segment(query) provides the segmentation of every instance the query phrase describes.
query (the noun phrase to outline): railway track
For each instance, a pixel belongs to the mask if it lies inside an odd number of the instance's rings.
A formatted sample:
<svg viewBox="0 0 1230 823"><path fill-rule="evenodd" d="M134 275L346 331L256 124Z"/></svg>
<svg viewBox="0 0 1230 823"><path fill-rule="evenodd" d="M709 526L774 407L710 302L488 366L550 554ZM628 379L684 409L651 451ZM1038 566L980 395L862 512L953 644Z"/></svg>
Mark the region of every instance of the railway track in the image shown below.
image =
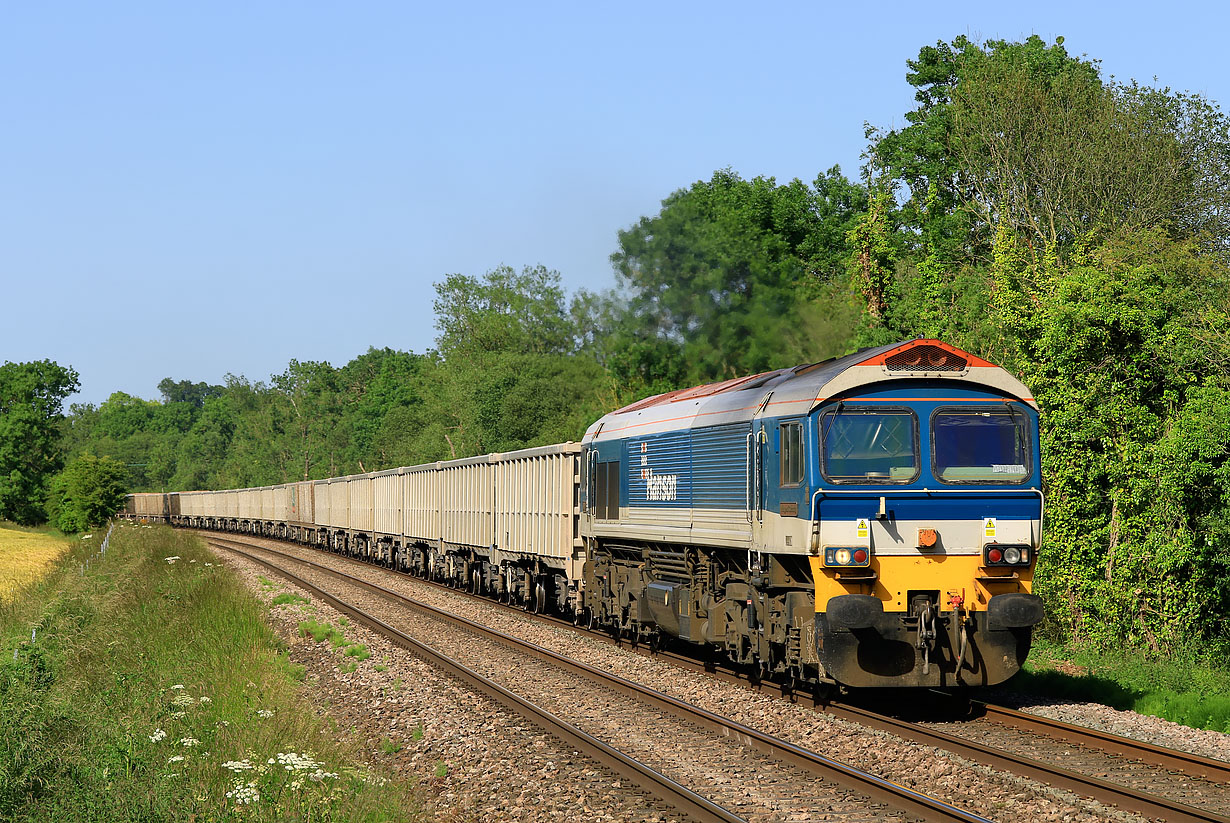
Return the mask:
<svg viewBox="0 0 1230 823"><path fill-rule="evenodd" d="M468 646L478 637L548 666L532 676L564 694L578 694L558 678L559 671L588 684L586 692L615 696L619 706L635 707L639 738L667 739L667 734L679 737L684 750L696 753L706 771L717 761L729 762L732 749L754 754L754 775L774 770L770 780L750 780L738 792L750 794L742 804L754 806L765 791L770 803L786 798L787 808L769 806L791 814L838 814L849 820L851 808L861 808L867 820L891 818L985 823L988 819L809 751L657 691L420 602L344 572L264 547L210 536L209 543L257 563L309 591L366 626L463 679L483 693L509 705L531 721L563 739L588 756L630 780L693 820L743 820L743 816L664 775L662 771L590 734L552 710L522 696L442 650L429 645L285 567L286 561L306 567L313 574L321 574L470 636ZM744 753L740 773L748 767ZM519 662L513 667L521 671L527 664ZM274 561L253 553L273 555Z"/></svg>
<svg viewBox="0 0 1230 823"><path fill-rule="evenodd" d="M1054 756L1032 757L924 724L910 722L845 701L827 700L814 694L792 690L777 683L752 681L743 673L696 660L669 650L653 652L642 647L637 651L664 657L685 668L701 669L717 677L775 693L861 725L877 728L912 741L951 751L976 762L1046 783L1154 819L1188 822L1227 823L1230 800L1225 789L1230 783L1230 764L996 706L977 704L980 718L967 724L970 729L983 722L1069 749L1081 752L1085 760L1080 771L1059 766ZM1115 770L1105 766L1109 762L1127 762L1155 772L1153 783L1168 782L1179 790L1166 796L1129 786L1098 774ZM610 636L578 628L570 623L551 616L531 614L509 606L499 606L523 617L610 641ZM208 536L211 541L244 545L338 574L343 574L307 560L242 541ZM419 577L410 579L456 594L469 594ZM366 570L379 569L354 558L325 554L329 558L341 558ZM1198 805L1185 801L1194 796L1204 796ZM485 598L478 598L487 606L499 605ZM381 572L409 576L383 568ZM1192 789L1193 784L1202 784L1206 789Z"/></svg>

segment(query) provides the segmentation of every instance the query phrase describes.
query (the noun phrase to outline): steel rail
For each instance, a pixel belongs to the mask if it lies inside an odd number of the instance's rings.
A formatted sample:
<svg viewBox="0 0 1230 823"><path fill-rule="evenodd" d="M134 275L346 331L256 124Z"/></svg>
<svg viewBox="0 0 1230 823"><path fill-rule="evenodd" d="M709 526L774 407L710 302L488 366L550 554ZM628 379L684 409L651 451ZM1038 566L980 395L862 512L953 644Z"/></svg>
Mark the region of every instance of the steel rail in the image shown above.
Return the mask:
<svg viewBox="0 0 1230 823"><path fill-rule="evenodd" d="M1075 727L1064 722L980 701L976 701L987 720L1078 745L1100 749L1106 752L1144 762L1165 769L1203 778L1230 786L1230 763L1152 744L1084 727Z"/></svg>
<svg viewBox="0 0 1230 823"><path fill-rule="evenodd" d="M275 550L238 541L209 537L210 541L223 548L262 562L247 552L230 547L226 543L243 545L296 562L341 579L419 612L512 647L520 651L569 670L618 693L642 701L727 738L732 738L749 748L868 797L929 821L961 821L965 823L989 823L988 819L864 771L771 736L733 720L695 706L648 687L563 656L542 647L412 599L346 573Z"/></svg>
<svg viewBox="0 0 1230 823"><path fill-rule="evenodd" d="M239 554L302 587L397 645L454 676L481 693L510 708L551 735L555 736L596 762L634 783L689 818L704 823L746 823L745 819L716 804L585 732L547 710L517 695L497 683L421 641L415 639L355 606L325 591L282 567L220 541L213 541L219 548Z"/></svg>
<svg viewBox="0 0 1230 823"><path fill-rule="evenodd" d="M774 681L755 680L735 670L678 653L631 646L633 650L645 656L666 657L678 665L756 690L769 690L793 701L803 697L813 708L854 723L875 728L921 744L945 749L979 763L1062 788L1074 793L1150 817L1181 823L1230 823L1230 818L1020 755L1009 753L954 735L862 708L849 702L792 689ZM1046 736L1124 756L1144 759L1146 763L1217 781L1230 767L1214 760L1039 717L1044 721L1033 728ZM367 568L375 568L513 612L519 616L620 645L619 639L579 627L561 618L529 612L432 581L345 555L321 552ZM1157 753L1153 760L1145 754L1146 749ZM1018 713L1032 720L1036 716ZM257 547L276 554L284 553Z"/></svg>

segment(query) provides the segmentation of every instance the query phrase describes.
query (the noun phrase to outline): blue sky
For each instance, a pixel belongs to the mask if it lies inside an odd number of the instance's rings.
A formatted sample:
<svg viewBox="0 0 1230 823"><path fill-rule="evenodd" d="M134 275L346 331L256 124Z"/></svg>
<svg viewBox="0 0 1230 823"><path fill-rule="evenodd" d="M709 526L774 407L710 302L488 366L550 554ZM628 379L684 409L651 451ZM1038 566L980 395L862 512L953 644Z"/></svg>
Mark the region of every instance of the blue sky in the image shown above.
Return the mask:
<svg viewBox="0 0 1230 823"><path fill-rule="evenodd" d="M0 16L0 279L7 308L0 322L0 360L54 359L79 370L83 388L74 401L100 402L116 389L153 399L161 377L221 382L227 372L263 381L293 358L343 363L374 345L421 351L433 343L432 283L455 271L477 276L502 263L558 268L568 288L610 288L616 232L657 209L667 194L719 169L809 181L834 164L857 175L865 122L897 126L913 104L904 64L922 45L964 34L980 39L1064 36L1068 50L1102 59L1104 73L1194 91L1230 104L1230 74L1223 38L1230 22L1220 4L1114 4L1113 13L1076 3L988 4L514 3L220 3L6 3Z"/></svg>

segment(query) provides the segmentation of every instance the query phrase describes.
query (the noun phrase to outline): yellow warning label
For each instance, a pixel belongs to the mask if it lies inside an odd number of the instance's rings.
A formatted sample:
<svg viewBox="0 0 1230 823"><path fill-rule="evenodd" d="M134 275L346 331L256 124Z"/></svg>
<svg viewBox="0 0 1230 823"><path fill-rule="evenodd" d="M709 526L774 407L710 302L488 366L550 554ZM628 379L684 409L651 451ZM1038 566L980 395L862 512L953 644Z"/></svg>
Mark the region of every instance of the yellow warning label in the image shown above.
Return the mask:
<svg viewBox="0 0 1230 823"><path fill-rule="evenodd" d="M984 538L993 539L997 536L996 518L988 517L983 519Z"/></svg>
<svg viewBox="0 0 1230 823"><path fill-rule="evenodd" d="M857 538L862 539L869 539L869 520L866 518L858 518L856 526L856 530Z"/></svg>

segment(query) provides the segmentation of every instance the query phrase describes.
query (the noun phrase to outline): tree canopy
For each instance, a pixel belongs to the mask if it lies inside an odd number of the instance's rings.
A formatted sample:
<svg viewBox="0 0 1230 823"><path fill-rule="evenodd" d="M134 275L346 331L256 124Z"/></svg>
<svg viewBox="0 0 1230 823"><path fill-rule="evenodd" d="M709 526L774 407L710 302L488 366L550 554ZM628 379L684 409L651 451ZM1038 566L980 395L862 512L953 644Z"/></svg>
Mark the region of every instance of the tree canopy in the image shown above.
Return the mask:
<svg viewBox="0 0 1230 823"><path fill-rule="evenodd" d="M48 360L26 363L5 363L0 366L0 517L24 524L40 522L43 518L43 508L49 479L64 463L60 442L63 401L79 387L76 371Z"/></svg>

